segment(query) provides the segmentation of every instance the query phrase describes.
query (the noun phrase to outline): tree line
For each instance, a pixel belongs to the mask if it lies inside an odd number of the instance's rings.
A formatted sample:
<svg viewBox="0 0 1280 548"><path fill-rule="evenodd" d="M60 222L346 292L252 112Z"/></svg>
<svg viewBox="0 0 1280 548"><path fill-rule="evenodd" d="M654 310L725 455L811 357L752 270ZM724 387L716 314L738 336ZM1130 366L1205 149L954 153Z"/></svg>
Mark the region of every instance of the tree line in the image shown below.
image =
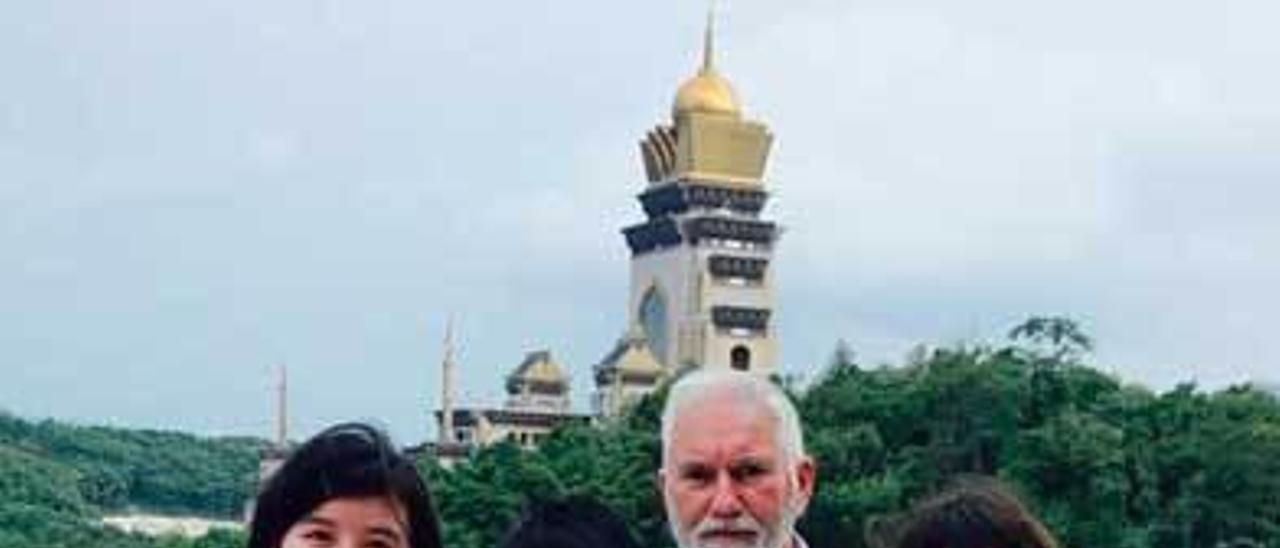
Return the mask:
<svg viewBox="0 0 1280 548"><path fill-rule="evenodd" d="M214 531L202 539L152 538L139 534L129 534L98 524L104 514L135 510L174 515L197 515L215 518L238 518L255 487L258 457L266 442L249 438L203 438L183 433L69 425L49 420L31 422L0 412L0 548L66 548L90 546L109 548L230 548L244 545L240 532Z"/></svg>
<svg viewBox="0 0 1280 548"><path fill-rule="evenodd" d="M1012 485L1068 547L1171 548L1280 548L1280 406L1274 394L1245 385L1208 392L1186 383L1162 392L1123 382L1088 362L1093 341L1072 321L1060 318L1033 318L1011 331L1009 341L992 345L964 344L915 350L900 364L867 366L841 344L820 377L804 385L782 378L803 419L808 451L820 462L818 489L799 528L813 547L863 547L867 525L902 510L962 472L996 475ZM151 539L91 525L100 514L136 506L163 513L191 513L222 517L237 516L253 490L258 456L266 442L244 438L209 439L176 433L75 426L0 415L0 547L225 548L244 545L240 532L216 532L201 540ZM625 516L644 546L671 546L653 473L660 464L659 416L665 393L660 390L611 423L560 429L532 452L506 443L478 450L471 459L446 470L427 457L420 466L436 497L448 547L491 548L531 499L581 493L601 499Z"/></svg>
<svg viewBox="0 0 1280 548"><path fill-rule="evenodd" d="M1011 331L1007 343L918 349L900 365L868 367L858 363L852 351L841 344L822 376L804 388L785 381L804 420L807 449L819 462L817 493L799 527L812 546L864 548L867 524L902 511L959 473L998 475L1022 495L1068 547L1169 548L1280 547L1280 406L1275 395L1244 384L1209 393L1185 383L1163 393L1123 382L1086 362L1093 342L1073 321L1061 318L1032 318ZM661 391L640 402L625 419L599 427L572 427L556 432L538 449L529 453L507 444L479 451L471 460L448 471L426 461L422 467L438 496L448 547L469 548L493 547L528 499L578 493L599 497L624 514L645 546L671 546L652 472L660 465L658 422L663 396Z"/></svg>

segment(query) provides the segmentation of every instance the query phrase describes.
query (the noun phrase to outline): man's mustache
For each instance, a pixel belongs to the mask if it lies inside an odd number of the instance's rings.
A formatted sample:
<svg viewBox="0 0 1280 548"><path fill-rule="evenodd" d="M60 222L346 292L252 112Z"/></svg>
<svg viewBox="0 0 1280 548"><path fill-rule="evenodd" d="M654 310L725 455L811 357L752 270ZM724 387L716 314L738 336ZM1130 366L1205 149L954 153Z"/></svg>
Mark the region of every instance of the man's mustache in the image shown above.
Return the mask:
<svg viewBox="0 0 1280 548"><path fill-rule="evenodd" d="M727 537L750 542L752 546L760 546L767 532L761 524L750 516L744 515L731 519L723 519L713 518L707 519L698 524L692 532L693 539L699 544L708 537L717 538L723 538Z"/></svg>

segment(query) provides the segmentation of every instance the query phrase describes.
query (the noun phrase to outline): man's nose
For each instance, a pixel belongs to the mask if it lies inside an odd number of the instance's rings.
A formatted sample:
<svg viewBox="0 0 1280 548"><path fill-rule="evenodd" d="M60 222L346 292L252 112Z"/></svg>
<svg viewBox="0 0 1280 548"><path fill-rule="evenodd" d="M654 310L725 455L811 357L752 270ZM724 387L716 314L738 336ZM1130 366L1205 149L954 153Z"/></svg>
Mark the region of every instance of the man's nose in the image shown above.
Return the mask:
<svg viewBox="0 0 1280 548"><path fill-rule="evenodd" d="M716 483L710 510L713 517L720 518L737 518L742 512L743 508L732 480L728 474L721 474Z"/></svg>

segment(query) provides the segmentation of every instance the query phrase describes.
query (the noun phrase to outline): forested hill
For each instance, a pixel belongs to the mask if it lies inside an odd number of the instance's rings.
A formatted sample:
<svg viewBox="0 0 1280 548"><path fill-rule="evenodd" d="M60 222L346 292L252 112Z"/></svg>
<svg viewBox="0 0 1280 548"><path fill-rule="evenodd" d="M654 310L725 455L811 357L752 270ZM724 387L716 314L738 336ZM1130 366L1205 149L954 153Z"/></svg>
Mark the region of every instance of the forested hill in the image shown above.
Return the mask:
<svg viewBox="0 0 1280 548"><path fill-rule="evenodd" d="M183 433L72 425L49 420L31 422L0 411L0 547L51 548L66 546L110 546L148 548L152 546L186 546L175 539L163 544L135 535L127 535L91 525L104 514L132 511L238 519L255 485L259 453L265 442L249 438L205 438Z"/></svg>
<svg viewBox="0 0 1280 548"><path fill-rule="evenodd" d="M866 548L867 524L897 513L961 473L998 475L1020 492L1069 548L1280 548L1280 403L1272 392L1245 385L1208 392L1187 384L1162 392L1124 383L1088 363L1091 341L1069 320L1041 318L1019 325L1004 346L962 345L921 350L894 366L860 364L850 349L839 349L822 375L804 387L788 384L804 422L807 449L819 462L818 489L799 527L814 548ZM197 540L150 539L90 525L101 514L130 508L218 517L236 517L252 488L261 440L211 439L178 433L129 430L27 421L0 413L0 548L230 548L244 545L241 533L218 532ZM449 548L492 548L529 499L577 492L596 496L622 512L646 547L670 546L661 501L652 481L659 462L658 418L664 392L644 398L624 419L596 427L574 426L556 432L534 452L503 443L478 451L471 460L447 470L425 460L422 468L436 497Z"/></svg>
<svg viewBox="0 0 1280 548"><path fill-rule="evenodd" d="M819 462L817 493L799 527L814 548L865 548L868 524L900 511L961 473L995 474L1013 486L1069 548L1280 548L1280 404L1272 393L1245 385L1207 392L1185 384L1163 393L1124 383L1087 362L1091 341L1073 322L1059 318L1035 318L1012 330L1010 342L1001 346L967 345L919 350L898 366L860 365L850 349L839 349L821 378L792 391L804 423L807 449ZM646 547L670 546L660 499L651 482L660 457L657 424L662 397L660 393L643 401L627 419L598 428L576 427L559 431L532 454L502 444L480 452L469 463L447 470L428 466L430 482L438 494L448 545L453 548L491 548L520 511L523 499L574 492L596 495L624 513Z"/></svg>
<svg viewBox="0 0 1280 548"><path fill-rule="evenodd" d="M1 489L22 487L12 474L27 469L44 477L49 491L42 496L59 502L58 506L72 509L79 504L109 511L136 508L170 514L190 514L222 518L238 516L255 485L259 454L265 442L245 437L207 438L176 432L71 425L50 420L30 422L6 413L0 413L0 466L9 469Z"/></svg>

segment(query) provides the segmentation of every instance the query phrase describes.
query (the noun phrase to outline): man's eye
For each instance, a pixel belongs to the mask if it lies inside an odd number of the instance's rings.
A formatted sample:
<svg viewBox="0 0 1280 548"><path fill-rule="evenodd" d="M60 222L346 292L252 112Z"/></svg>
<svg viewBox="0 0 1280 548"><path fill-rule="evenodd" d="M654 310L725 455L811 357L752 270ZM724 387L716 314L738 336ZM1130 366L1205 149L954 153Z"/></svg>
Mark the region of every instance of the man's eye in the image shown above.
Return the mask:
<svg viewBox="0 0 1280 548"><path fill-rule="evenodd" d="M755 480L766 475L769 471L769 468L759 463L746 463L733 466L730 472L732 477L735 481L743 482Z"/></svg>
<svg viewBox="0 0 1280 548"><path fill-rule="evenodd" d="M705 484L711 482L714 478L714 473L708 469L702 468L693 468L687 469L682 473L682 478L686 481L698 484Z"/></svg>

